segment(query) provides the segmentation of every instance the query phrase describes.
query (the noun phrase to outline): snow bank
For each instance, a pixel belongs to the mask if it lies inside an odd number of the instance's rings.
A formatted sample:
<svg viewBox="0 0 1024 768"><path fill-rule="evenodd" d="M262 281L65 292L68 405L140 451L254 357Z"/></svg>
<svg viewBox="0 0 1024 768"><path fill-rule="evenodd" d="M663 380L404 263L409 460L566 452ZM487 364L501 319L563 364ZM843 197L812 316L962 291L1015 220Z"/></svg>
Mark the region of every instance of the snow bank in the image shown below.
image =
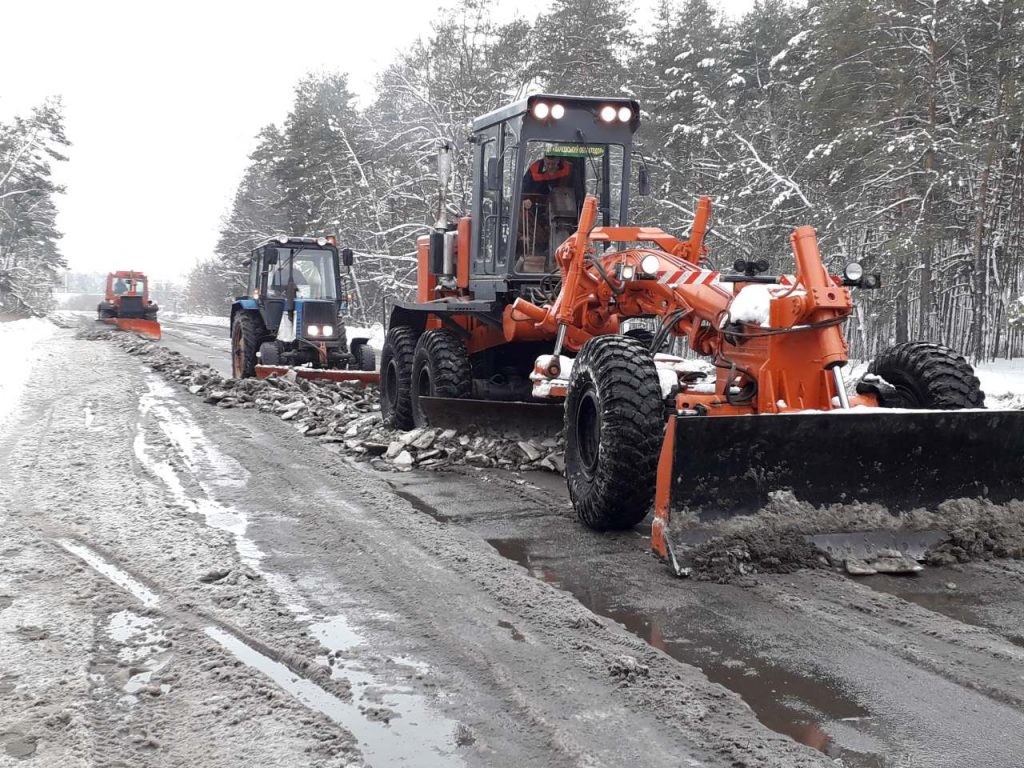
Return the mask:
<svg viewBox="0 0 1024 768"><path fill-rule="evenodd" d="M230 319L226 316L217 316L197 315L181 313L162 312L159 317L178 322L192 324L228 328Z"/></svg>
<svg viewBox="0 0 1024 768"><path fill-rule="evenodd" d="M38 318L32 318L8 322L0 322L0 359L4 360L4 374L0 378L0 426L14 410L31 372L32 363L45 347L40 343L55 332L56 328L50 321Z"/></svg>
<svg viewBox="0 0 1024 768"><path fill-rule="evenodd" d="M382 349L385 336L383 325L376 323L369 327L364 327L349 325L346 326L347 332L347 338L350 340L357 338L368 338L370 347L377 350Z"/></svg>
<svg viewBox="0 0 1024 768"><path fill-rule="evenodd" d="M1002 359L985 363L975 366L975 371L981 383L981 388L986 394L986 404L990 407L1015 408L1024 408L1024 359Z"/></svg>

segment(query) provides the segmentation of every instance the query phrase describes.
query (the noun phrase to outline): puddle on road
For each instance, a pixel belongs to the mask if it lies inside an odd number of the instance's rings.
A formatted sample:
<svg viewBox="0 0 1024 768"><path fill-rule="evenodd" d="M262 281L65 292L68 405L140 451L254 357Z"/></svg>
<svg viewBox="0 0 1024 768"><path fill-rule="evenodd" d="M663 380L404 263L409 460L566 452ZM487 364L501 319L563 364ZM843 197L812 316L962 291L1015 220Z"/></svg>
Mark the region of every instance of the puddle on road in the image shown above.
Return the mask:
<svg viewBox="0 0 1024 768"><path fill-rule="evenodd" d="M1024 648L1024 627L1018 635L1010 633L1007 628L985 618L983 614L986 606L982 596L968 585L965 589L959 584L955 573L937 569L924 571L911 580L883 575L863 577L855 581L876 590L891 595L964 624L987 629L1013 645ZM954 583L953 590L946 586L950 581Z"/></svg>
<svg viewBox="0 0 1024 768"><path fill-rule="evenodd" d="M252 648L233 635L215 627L206 627L205 632L239 660L264 674L306 706L318 710L353 734L367 764L376 768L399 765L428 768L464 765L456 753L456 723L436 716L416 706L395 707L398 717L387 721L369 718L367 710L371 706L379 710L379 705L362 702L368 691L357 691L359 675L367 677L365 687L373 682L373 675L346 669L341 675L352 682L353 702L347 702L297 674L287 667ZM353 637L358 637L345 622L347 634L338 635L346 642ZM338 623L335 619L333 629L338 630ZM397 693L391 689L385 696Z"/></svg>
<svg viewBox="0 0 1024 768"><path fill-rule="evenodd" d="M487 539L501 555L522 565L535 577L570 593L591 611L620 623L637 636L681 662L701 669L709 679L739 694L765 726L840 760L843 765L861 768L885 768L885 743L861 729L874 721L871 714L835 687L820 679L791 672L753 654L728 635L715 631L706 624L689 623L685 637L675 637L666 627L671 623L658 611L646 611L610 604L584 573L577 579L565 562L537 555L531 551L531 539ZM843 744L836 738L841 733Z"/></svg>

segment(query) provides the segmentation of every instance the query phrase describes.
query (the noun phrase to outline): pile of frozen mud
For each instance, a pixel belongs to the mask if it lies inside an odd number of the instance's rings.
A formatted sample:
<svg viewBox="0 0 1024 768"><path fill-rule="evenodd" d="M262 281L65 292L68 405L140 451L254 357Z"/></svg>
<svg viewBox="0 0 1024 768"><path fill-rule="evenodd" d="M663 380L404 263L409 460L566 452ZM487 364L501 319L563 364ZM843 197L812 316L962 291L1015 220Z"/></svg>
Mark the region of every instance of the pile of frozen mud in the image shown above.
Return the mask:
<svg viewBox="0 0 1024 768"><path fill-rule="evenodd" d="M978 499L950 499L933 510L918 510L895 516L881 505L857 503L817 507L798 500L788 491L772 493L769 503L755 514L717 522L713 537L687 551L686 560L695 578L716 581L733 581L759 573L787 573L806 568L841 568L858 575L886 571L858 563L856 571L847 558L830 556L812 543L811 536L868 531L893 533L894 538L918 532L934 531L942 534L922 553L925 564L937 566L1003 558L1024 560L1024 502L1016 501L1000 504ZM674 535L681 536L693 520L673 520ZM901 554L880 549L878 553L883 559L897 559Z"/></svg>
<svg viewBox="0 0 1024 768"><path fill-rule="evenodd" d="M516 440L438 429L418 429L405 432L387 428L382 422L377 387L353 382L312 381L291 376L262 379L226 379L209 367L198 364L178 353L131 335L108 329L90 329L79 332L78 338L113 341L131 354L145 358L146 365L186 387L190 393L217 407L251 409L273 414L290 423L304 435L332 445L334 450L358 460L367 461L379 468L405 470L413 468L440 469L461 465L514 470L536 470L563 473L564 461L560 441L555 438L540 440Z"/></svg>

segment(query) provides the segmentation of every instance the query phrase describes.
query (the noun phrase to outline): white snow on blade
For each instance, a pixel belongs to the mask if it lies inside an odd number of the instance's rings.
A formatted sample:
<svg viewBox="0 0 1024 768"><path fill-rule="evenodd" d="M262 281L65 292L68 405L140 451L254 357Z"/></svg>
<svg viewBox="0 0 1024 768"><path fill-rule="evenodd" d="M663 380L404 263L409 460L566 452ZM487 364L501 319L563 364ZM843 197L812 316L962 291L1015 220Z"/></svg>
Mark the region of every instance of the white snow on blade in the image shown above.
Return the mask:
<svg viewBox="0 0 1024 768"><path fill-rule="evenodd" d="M90 548L67 539L61 539L57 541L64 549L78 557L91 567L114 583L132 594L147 607L154 606L159 603L159 596L131 575L108 561Z"/></svg>
<svg viewBox="0 0 1024 768"><path fill-rule="evenodd" d="M4 360L4 371L0 379L0 425L2 425L14 410L30 375L32 363L47 347L44 341L55 332L56 327L47 320L38 317L8 322L0 322L0 360Z"/></svg>
<svg viewBox="0 0 1024 768"><path fill-rule="evenodd" d="M772 295L769 285L754 284L743 287L735 296L728 309L729 322L757 325L764 327L769 327L770 306Z"/></svg>

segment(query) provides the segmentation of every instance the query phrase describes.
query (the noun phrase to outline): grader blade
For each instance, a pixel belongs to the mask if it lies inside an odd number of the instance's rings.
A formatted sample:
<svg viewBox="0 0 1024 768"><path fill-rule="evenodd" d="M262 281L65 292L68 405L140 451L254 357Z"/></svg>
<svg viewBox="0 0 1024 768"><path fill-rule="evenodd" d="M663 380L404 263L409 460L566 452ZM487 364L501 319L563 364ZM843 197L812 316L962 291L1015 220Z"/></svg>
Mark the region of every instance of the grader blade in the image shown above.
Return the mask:
<svg viewBox="0 0 1024 768"><path fill-rule="evenodd" d="M948 499L978 498L1000 503L1024 497L1024 411L968 410L944 411L888 411L876 410L797 414L707 417L675 416L669 505L673 515L694 510L704 519L754 513L765 505L773 491L791 491L797 500L817 506L855 502L878 503L893 513L933 507Z"/></svg>
<svg viewBox="0 0 1024 768"><path fill-rule="evenodd" d="M556 436L562 428L564 411L561 404L556 404L431 397L421 396L418 401L431 427L455 429L464 432L473 430L501 437L530 439Z"/></svg>
<svg viewBox="0 0 1024 768"><path fill-rule="evenodd" d="M146 338L157 341L161 340L161 327L158 321L137 318L106 318L103 322L114 325L120 330L136 333Z"/></svg>

